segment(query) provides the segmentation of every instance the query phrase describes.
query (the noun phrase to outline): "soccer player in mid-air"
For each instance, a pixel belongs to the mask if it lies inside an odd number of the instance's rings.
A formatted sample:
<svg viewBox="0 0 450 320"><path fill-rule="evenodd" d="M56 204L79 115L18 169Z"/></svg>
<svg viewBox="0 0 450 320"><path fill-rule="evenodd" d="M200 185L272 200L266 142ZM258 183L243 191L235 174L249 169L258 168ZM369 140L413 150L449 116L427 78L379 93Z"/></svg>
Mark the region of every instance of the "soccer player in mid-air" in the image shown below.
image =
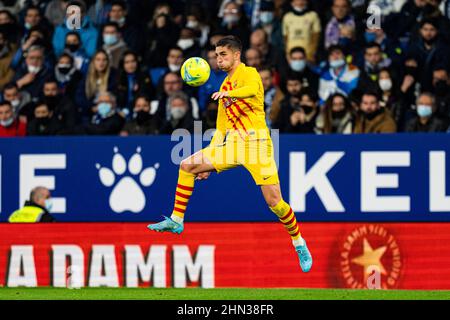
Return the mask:
<svg viewBox="0 0 450 320"><path fill-rule="evenodd" d="M273 147L270 133L265 121L264 105L264 91L261 79L256 69L245 65L241 60L242 45L239 39L233 36L227 36L216 43L217 64L220 69L228 73L221 87L220 91L213 94L212 98L219 101L216 130L209 146L195 153L181 162L179 172L178 182L175 194L175 204L171 215L161 222L147 226L150 230L161 231L166 231L179 234L183 231L184 214L193 191L195 180L206 180L212 171L221 172L242 165L250 172L256 184L261 186L262 193L270 209L276 214L287 230L297 253L299 257L301 269L305 272L310 271L312 264L312 258L305 241L301 236L298 224L294 213L290 206L282 198L277 169L273 154Z"/></svg>

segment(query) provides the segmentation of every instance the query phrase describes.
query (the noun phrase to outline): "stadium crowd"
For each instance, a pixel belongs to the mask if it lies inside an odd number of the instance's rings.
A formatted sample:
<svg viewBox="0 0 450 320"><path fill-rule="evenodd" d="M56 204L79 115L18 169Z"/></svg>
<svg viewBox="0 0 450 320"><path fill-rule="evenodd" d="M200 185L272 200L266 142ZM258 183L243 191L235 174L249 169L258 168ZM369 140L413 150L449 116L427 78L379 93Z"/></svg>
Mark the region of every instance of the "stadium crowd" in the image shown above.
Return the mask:
<svg viewBox="0 0 450 320"><path fill-rule="evenodd" d="M0 1L0 136L103 135L169 134L178 127L194 131L194 120L203 120L203 130L214 128L218 105L210 96L218 90L226 74L217 68L214 45L224 35L237 35L243 43L243 61L259 71L265 91L265 107L268 125L285 133L338 133L449 132L450 118L450 1L434 0L219 0L215 1L187 0L160 1L120 0L31 0ZM184 60L194 56L203 56L213 68L208 83L198 88L186 86L178 73ZM80 28L73 30L67 26L66 7L76 4L81 10ZM373 26L374 18L366 9L375 3L381 11L381 26Z"/></svg>

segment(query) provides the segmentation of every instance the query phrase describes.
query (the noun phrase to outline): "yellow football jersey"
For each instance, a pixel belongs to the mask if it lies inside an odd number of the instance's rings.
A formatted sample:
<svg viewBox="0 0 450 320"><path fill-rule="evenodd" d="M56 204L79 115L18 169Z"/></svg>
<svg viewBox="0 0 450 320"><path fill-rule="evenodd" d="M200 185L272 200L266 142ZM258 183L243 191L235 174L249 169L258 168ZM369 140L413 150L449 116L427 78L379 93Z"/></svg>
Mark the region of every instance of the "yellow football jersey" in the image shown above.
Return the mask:
<svg viewBox="0 0 450 320"><path fill-rule="evenodd" d="M222 83L220 91L228 91L230 96L219 100L216 129L211 145L223 143L225 136L228 140L232 138L246 140L265 139L270 138L269 130L266 124L264 108L264 90L260 76L256 69L252 67L248 67L242 62L237 68L231 78L227 76Z"/></svg>

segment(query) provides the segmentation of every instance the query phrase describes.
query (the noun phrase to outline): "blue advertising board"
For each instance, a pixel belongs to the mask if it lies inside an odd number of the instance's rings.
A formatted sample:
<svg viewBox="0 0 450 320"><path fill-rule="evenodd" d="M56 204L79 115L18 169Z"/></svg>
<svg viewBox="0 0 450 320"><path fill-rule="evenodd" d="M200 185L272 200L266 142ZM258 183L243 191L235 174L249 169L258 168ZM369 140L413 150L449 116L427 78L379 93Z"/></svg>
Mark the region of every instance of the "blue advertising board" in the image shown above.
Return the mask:
<svg viewBox="0 0 450 320"><path fill-rule="evenodd" d="M450 134L395 134L391 135L329 135L325 136L305 135L281 135L275 145L283 196L291 205L301 221L450 221L450 158ZM33 187L43 185L51 190L54 204L52 212L58 221L159 221L162 215L170 215L173 204L179 161L202 146L189 139L172 141L170 136L145 136L139 137L90 137L10 138L0 139L0 221L7 221L9 215L24 203ZM259 188L245 169L237 168L218 174L212 174L208 180L197 182L186 213L186 221L275 221L276 217L268 208Z"/></svg>

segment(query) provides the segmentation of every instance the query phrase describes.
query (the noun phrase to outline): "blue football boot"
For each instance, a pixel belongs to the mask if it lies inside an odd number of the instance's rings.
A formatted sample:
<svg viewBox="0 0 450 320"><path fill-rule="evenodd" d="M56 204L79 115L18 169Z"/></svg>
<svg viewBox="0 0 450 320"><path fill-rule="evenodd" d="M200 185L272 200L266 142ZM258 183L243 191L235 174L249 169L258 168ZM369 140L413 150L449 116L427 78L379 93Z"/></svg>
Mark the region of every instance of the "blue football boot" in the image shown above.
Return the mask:
<svg viewBox="0 0 450 320"><path fill-rule="evenodd" d="M184 225L176 222L170 218L163 215L164 219L164 220L160 222L155 224L151 224L147 226L148 229L159 232L166 232L166 231L174 233L179 234L184 230Z"/></svg>
<svg viewBox="0 0 450 320"><path fill-rule="evenodd" d="M309 272L312 266L313 261L312 258L311 254L308 248L307 247L306 243L304 240L304 244L295 247L296 251L298 254L300 265L303 272Z"/></svg>

